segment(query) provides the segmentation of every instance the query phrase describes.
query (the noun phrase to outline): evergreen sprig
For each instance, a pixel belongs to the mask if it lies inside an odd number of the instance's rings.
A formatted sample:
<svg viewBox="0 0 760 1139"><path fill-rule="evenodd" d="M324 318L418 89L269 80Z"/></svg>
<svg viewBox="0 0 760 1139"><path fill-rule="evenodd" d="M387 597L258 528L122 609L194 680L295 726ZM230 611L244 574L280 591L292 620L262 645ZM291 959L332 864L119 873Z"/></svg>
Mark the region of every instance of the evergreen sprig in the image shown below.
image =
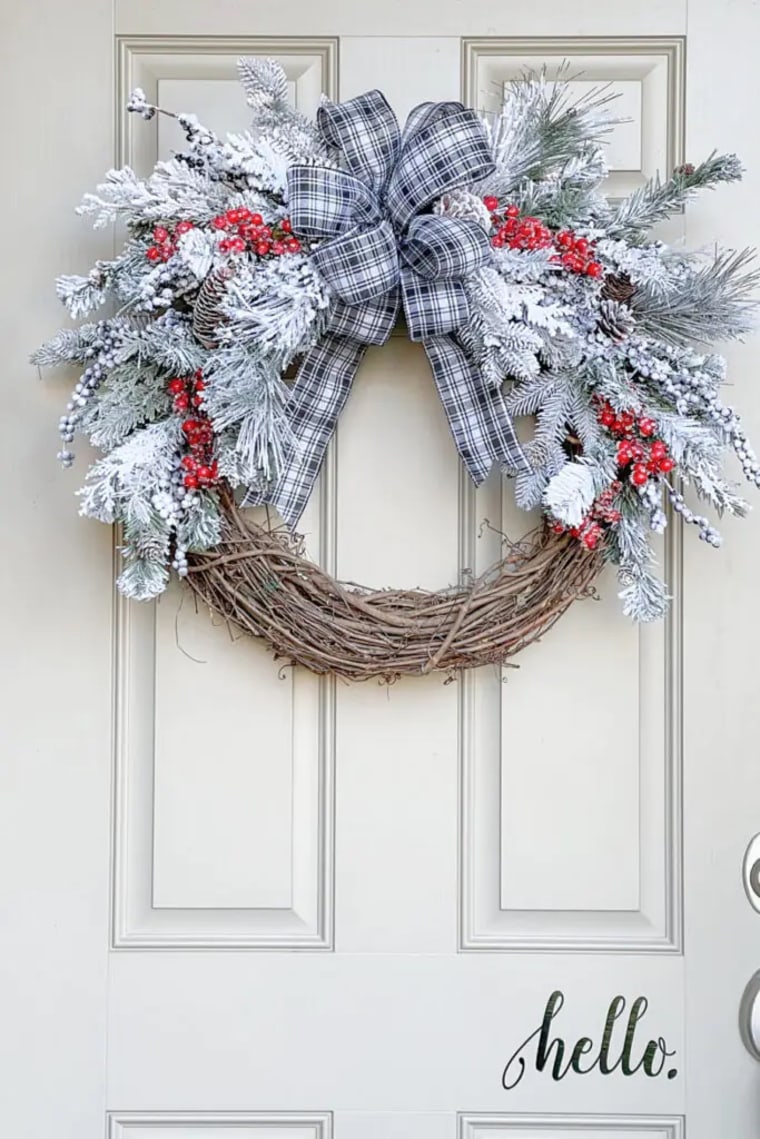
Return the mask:
<svg viewBox="0 0 760 1139"><path fill-rule="evenodd" d="M740 180L743 172L742 167L735 154L721 155L714 152L706 159L695 167L687 164L676 169L670 177L664 179L658 174L643 186L633 191L618 207L607 227L607 236L613 239L622 239L634 244L644 241L648 231L658 223L665 220L680 209L701 190Z"/></svg>

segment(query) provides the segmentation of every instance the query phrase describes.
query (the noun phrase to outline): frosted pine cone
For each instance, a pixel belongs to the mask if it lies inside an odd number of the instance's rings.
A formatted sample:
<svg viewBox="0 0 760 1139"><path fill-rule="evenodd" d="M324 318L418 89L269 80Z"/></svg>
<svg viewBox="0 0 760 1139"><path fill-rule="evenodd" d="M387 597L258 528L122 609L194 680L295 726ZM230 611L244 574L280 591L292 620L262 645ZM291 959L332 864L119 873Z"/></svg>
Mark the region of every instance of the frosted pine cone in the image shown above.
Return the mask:
<svg viewBox="0 0 760 1139"><path fill-rule="evenodd" d="M482 226L486 231L491 229L491 216L481 198L465 189L455 189L448 192L435 202L432 210L435 214L473 221Z"/></svg>
<svg viewBox="0 0 760 1139"><path fill-rule="evenodd" d="M234 270L230 265L211 271L204 281L199 291L193 308L192 321L193 332L197 340L207 349L212 349L218 346L217 328L226 321L219 304L226 295L228 282L234 275Z"/></svg>
<svg viewBox="0 0 760 1139"><path fill-rule="evenodd" d="M608 298L602 300L600 304L600 312L598 327L601 332L617 343L622 342L631 332L635 324L634 317L626 304Z"/></svg>
<svg viewBox="0 0 760 1139"><path fill-rule="evenodd" d="M605 278L601 293L602 297L624 304L628 304L635 291L635 287L626 273L621 273L617 274L608 274Z"/></svg>

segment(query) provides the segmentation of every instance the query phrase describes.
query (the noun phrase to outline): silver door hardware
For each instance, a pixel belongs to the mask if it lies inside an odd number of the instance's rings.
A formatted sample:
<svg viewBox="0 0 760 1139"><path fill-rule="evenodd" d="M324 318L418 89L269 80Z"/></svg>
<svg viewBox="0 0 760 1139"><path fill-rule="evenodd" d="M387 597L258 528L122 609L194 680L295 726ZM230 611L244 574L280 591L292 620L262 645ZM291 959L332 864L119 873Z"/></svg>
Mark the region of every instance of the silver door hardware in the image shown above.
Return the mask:
<svg viewBox="0 0 760 1139"><path fill-rule="evenodd" d="M751 978L744 992L740 1006L739 1021L740 1031L743 1042L748 1051L753 1058L760 1061L760 971L758 971Z"/></svg>
<svg viewBox="0 0 760 1139"><path fill-rule="evenodd" d="M760 912L760 833L751 840L744 856L743 869L743 880L745 892L754 909Z"/></svg>

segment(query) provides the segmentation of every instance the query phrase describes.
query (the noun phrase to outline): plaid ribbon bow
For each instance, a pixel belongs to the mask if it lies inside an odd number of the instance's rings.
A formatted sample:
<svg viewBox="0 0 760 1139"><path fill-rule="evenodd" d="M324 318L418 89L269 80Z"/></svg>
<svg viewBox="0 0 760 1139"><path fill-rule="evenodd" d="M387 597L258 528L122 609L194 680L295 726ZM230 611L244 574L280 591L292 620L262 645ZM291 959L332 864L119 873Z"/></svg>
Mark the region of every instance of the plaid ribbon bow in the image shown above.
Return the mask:
<svg viewBox="0 0 760 1139"><path fill-rule="evenodd" d="M402 306L411 339L423 343L458 452L477 486L483 481L496 461L511 469L529 469L500 391L486 385L477 369L453 334L469 321L469 307L464 282L491 255L488 237L474 221L421 212L446 191L487 176L494 168L486 135L476 115L455 102L421 104L411 112L402 135L395 115L380 91L371 91L342 104L322 103L316 124L328 144L342 153L345 169L298 165L288 171L289 213L295 233L318 242L311 259L332 290L335 308L326 334L303 360L286 407L293 438L277 481L262 490L250 489L243 505L272 503L289 526L294 527L302 514L366 347L386 343Z"/></svg>

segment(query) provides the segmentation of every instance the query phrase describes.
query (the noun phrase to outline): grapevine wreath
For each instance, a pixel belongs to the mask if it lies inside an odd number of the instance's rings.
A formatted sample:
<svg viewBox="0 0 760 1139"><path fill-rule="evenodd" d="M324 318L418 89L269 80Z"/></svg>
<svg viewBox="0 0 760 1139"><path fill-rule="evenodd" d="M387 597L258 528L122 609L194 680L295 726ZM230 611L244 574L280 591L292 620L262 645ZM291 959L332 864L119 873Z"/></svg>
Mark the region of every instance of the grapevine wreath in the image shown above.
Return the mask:
<svg viewBox="0 0 760 1139"><path fill-rule="evenodd" d="M604 561L618 565L624 613L641 622L662 616L669 598L656 573L649 538L668 524L667 504L714 547L720 536L681 496L682 482L720 513L742 514L746 506L722 473L724 451L733 449L748 480L760 486L760 467L735 412L717 398L726 364L705 345L748 331L758 277L747 252L692 253L646 237L649 229L688 202L697 189L741 178L736 157L715 155L649 183L620 203L603 198L604 136L613 123L604 90L572 104L567 83L532 74L508 87L500 113L485 117L454 102L423 104L412 111L403 130L378 90L337 105L324 99L312 124L288 105L286 76L274 61L246 59L238 67L254 120L250 131L220 139L190 114L175 114L188 145L141 180L129 167L112 171L79 208L100 228L119 220L127 229L122 251L84 275L60 277L57 292L75 319L110 301L112 316L61 331L32 357L39 364L74 363L84 367L60 424L63 466L74 461L68 446L79 432L101 451L80 493L82 514L121 526L124 562L118 589L133 599L153 599L166 588L172 567L210 608L244 631L265 639L279 658L352 679L426 673L503 661L543 633L577 597L588 593ZM399 319L425 350L457 451L476 485L495 467L513 477L517 506L541 511L543 524L518 543L505 540L502 559L481 577L442 591L371 589L340 583L306 558L296 528L366 348L385 343ZM135 90L127 108L146 119L166 113ZM534 416L533 437L521 444L511 417ZM270 505L263 523L244 507Z"/></svg>

